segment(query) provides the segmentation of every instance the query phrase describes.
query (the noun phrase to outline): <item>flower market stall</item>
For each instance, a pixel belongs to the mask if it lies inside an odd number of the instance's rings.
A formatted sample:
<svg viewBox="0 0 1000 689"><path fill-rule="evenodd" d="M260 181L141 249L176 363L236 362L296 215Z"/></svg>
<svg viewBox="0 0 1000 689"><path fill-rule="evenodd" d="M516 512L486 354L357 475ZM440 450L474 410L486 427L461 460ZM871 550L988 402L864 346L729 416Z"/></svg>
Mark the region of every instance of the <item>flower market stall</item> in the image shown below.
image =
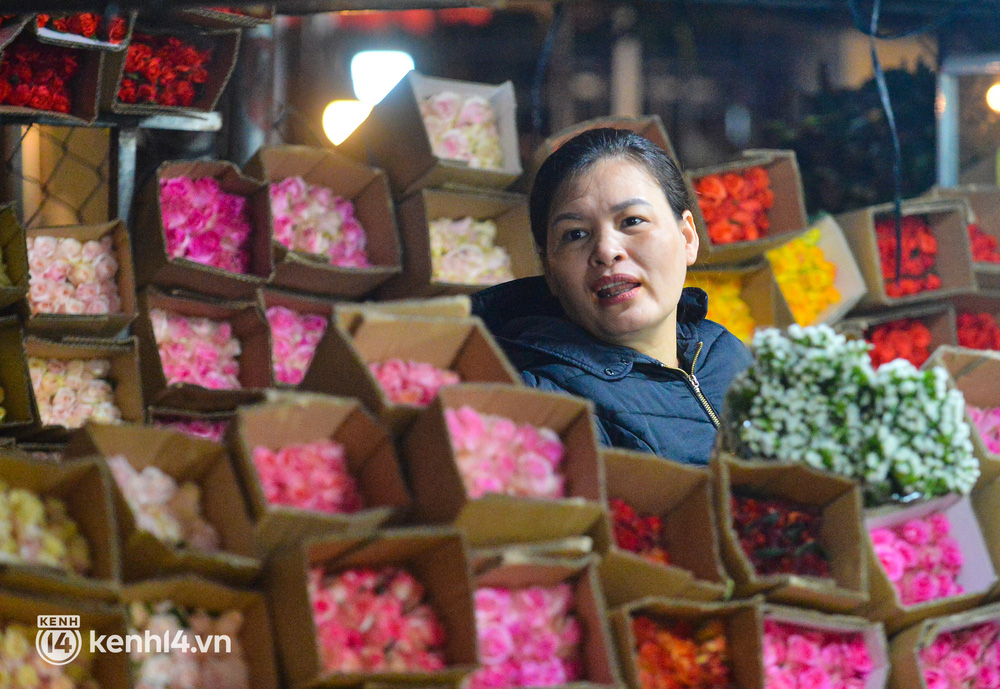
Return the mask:
<svg viewBox="0 0 1000 689"><path fill-rule="evenodd" d="M268 143L242 164L223 159L163 160L138 190L126 169L141 127L205 131L225 124L216 108L250 28L273 19L275 8L171 7L160 10L4 15L0 19L0 121L118 128L117 216L104 223L42 226L26 222L15 203L0 211L0 687L135 689L453 688L1000 689L1000 294L993 283L1000 260L1000 192L995 188L938 188L901 204L898 233L892 204L808 217L797 155L790 150L749 150L721 165L689 169L683 180L693 197L701 253L686 282L709 294L709 315L746 342L754 359L729 388L709 466L599 445L592 400L527 388L484 322L472 315L469 295L486 286L542 273L530 234L525 184L544 156L584 129L615 125L643 133L674 152L660 118L597 118L552 134L522 166L514 87L408 73L341 146Z"/></svg>

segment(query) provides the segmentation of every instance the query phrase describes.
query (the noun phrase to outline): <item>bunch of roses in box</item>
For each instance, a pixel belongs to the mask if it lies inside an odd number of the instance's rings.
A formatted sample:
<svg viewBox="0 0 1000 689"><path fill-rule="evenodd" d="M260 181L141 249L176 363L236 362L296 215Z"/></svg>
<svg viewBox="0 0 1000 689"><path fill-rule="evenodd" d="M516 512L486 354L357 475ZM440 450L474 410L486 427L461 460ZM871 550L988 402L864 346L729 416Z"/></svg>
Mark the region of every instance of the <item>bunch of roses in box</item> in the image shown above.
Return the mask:
<svg viewBox="0 0 1000 689"><path fill-rule="evenodd" d="M929 358L932 335L927 326L920 319L902 319L873 326L864 337L872 346L869 355L873 366L877 368L898 358L904 359L919 367Z"/></svg>
<svg viewBox="0 0 1000 689"><path fill-rule="evenodd" d="M147 532L165 543L176 546L187 546L210 552L219 550L220 544L218 532L201 515L201 495L198 486L190 481L179 486L173 478L155 466L147 466L138 472L122 454L108 458L107 462L116 483L131 511L137 528Z"/></svg>
<svg viewBox="0 0 1000 689"><path fill-rule="evenodd" d="M988 621L968 627L942 632L933 641L919 652L919 658L926 689L993 689L1000 686L1000 622Z"/></svg>
<svg viewBox="0 0 1000 689"><path fill-rule="evenodd" d="M250 266L249 241L252 229L245 197L224 192L217 181L211 177L196 179L178 177L160 180L160 206L168 256L173 259L180 258L221 269L239 273L247 273Z"/></svg>
<svg viewBox="0 0 1000 689"><path fill-rule="evenodd" d="M433 609L426 603L423 586L404 569L389 567L378 570L354 569L335 574L326 573L322 567L315 567L309 571L308 587L322 666L325 671L342 673L382 671L407 672L432 671L443 669L445 665L444 647L445 631Z"/></svg>
<svg viewBox="0 0 1000 689"><path fill-rule="evenodd" d="M118 266L111 235L106 235L98 241L90 240L82 243L74 238L57 238L49 236L28 237L29 281L28 303L32 313L75 314L107 314L121 312L121 302L116 281Z"/></svg>
<svg viewBox="0 0 1000 689"><path fill-rule="evenodd" d="M623 500L617 498L609 500L615 541L619 548L641 555L652 562L666 565L671 563L666 546L666 537L662 516L637 513L634 508Z"/></svg>
<svg viewBox="0 0 1000 689"><path fill-rule="evenodd" d="M982 231L978 224L974 223L968 226L969 236L974 263L1000 263L1000 251L998 251L998 240L997 238Z"/></svg>
<svg viewBox="0 0 1000 689"><path fill-rule="evenodd" d="M817 506L801 504L779 498L758 498L736 495L731 495L732 526L738 537L742 549L758 574L768 575L781 573L820 577L828 577L830 573L828 557L820 542L822 519L821 509Z"/></svg>
<svg viewBox="0 0 1000 689"><path fill-rule="evenodd" d="M574 597L569 584L564 583L553 587L534 586L516 590L488 587L477 588L474 597L480 661L483 667L470 677L468 689L504 689L518 687L540 687L557 686L584 679L581 652L582 627L573 613Z"/></svg>
<svg viewBox="0 0 1000 689"><path fill-rule="evenodd" d="M440 389L447 385L453 385L461 382L460 376L453 371L440 369L430 364L411 360L391 359L384 362L369 363L369 368L390 401L395 404L405 404L419 406L427 406L435 399Z"/></svg>
<svg viewBox="0 0 1000 689"><path fill-rule="evenodd" d="M29 687L36 689L100 689L91 672L92 655L84 653L80 654L66 665L53 665L50 661L39 654L36 639L40 629L17 623L9 623L0 633L0 647L4 648L0 660L0 676L13 679L8 686Z"/></svg>
<svg viewBox="0 0 1000 689"><path fill-rule="evenodd" d="M118 91L118 99L121 103L187 107L194 104L209 78L208 68L213 57L211 48L202 49L175 36L160 36L134 32L125 60L123 76Z"/></svg>
<svg viewBox="0 0 1000 689"><path fill-rule="evenodd" d="M44 425L60 425L69 428L79 428L87 421L109 424L119 422L122 417L120 409L116 406L111 383L106 378L111 372L111 363L106 359L49 359L29 357L28 362L30 379L34 390L40 418Z"/></svg>
<svg viewBox="0 0 1000 689"><path fill-rule="evenodd" d="M879 255L886 294L891 297L900 297L940 288L941 280L936 271L936 256L938 252L938 244L930 225L925 217L916 215L902 217L902 244L899 277L897 281L897 242L895 220L889 217L877 219L875 225Z"/></svg>
<svg viewBox="0 0 1000 689"><path fill-rule="evenodd" d="M330 440L323 440L314 442L290 445L276 450L263 446L254 447L252 458L269 504L297 507L301 509L340 514L350 514L363 508L363 499L349 470L344 445Z"/></svg>
<svg viewBox="0 0 1000 689"><path fill-rule="evenodd" d="M228 421L212 421L204 419L190 419L166 416L157 416L153 421L153 426L175 430L195 438L210 440L216 442L222 442L228 426Z"/></svg>
<svg viewBox="0 0 1000 689"><path fill-rule="evenodd" d="M464 161L474 168L485 169L502 169L503 163L499 132L494 111L488 100L475 95L465 98L451 91L443 91L420 101L420 109L434 155L440 158Z"/></svg>
<svg viewBox="0 0 1000 689"><path fill-rule="evenodd" d="M698 203L705 221L709 237L713 244L723 244L755 240L765 236L770 227L767 211L774 205L774 195L767 170L762 167L753 167L735 172L708 175L695 181Z"/></svg>
<svg viewBox="0 0 1000 689"><path fill-rule="evenodd" d="M559 498L565 495L565 477L559 473L565 454L565 447L557 434L550 429L529 424L518 424L501 416L482 414L467 406L456 409L445 409L445 416L449 435L459 471L469 497L478 498L490 493L539 498Z"/></svg>
<svg viewBox="0 0 1000 689"><path fill-rule="evenodd" d="M896 360L873 370L868 353L869 345L862 341L850 341L827 326L792 326L784 333L773 328L757 332L753 343L754 363L736 378L726 396L724 440L741 457L796 462L845 475L861 482L870 501L878 503L913 494L929 496L970 492L979 476L978 461L973 454L962 394L947 387L947 373L939 366L920 372L908 361Z"/></svg>
<svg viewBox="0 0 1000 689"><path fill-rule="evenodd" d="M978 408L968 404L967 411L990 453L1000 454L1000 407L986 408Z"/></svg>
<svg viewBox="0 0 1000 689"><path fill-rule="evenodd" d="M50 497L43 499L33 492L22 488L10 488L0 480L0 560L11 560L49 566L83 575L87 573L91 564L90 551L86 540L80 532L77 523L69 516L65 503L58 498Z"/></svg>
<svg viewBox="0 0 1000 689"><path fill-rule="evenodd" d="M266 308L266 315L271 331L272 355L274 378L280 383L296 385L302 382L315 353L316 348L326 329L328 323L327 318L316 314L301 314L281 306Z"/></svg>
<svg viewBox="0 0 1000 689"><path fill-rule="evenodd" d="M872 529L870 534L875 553L904 605L912 605L963 593L963 587L955 581L961 571L964 559L959 544L951 535L951 523L944 513L935 513L924 517L911 519L896 527Z"/></svg>
<svg viewBox="0 0 1000 689"><path fill-rule="evenodd" d="M874 670L874 663L862 633L813 629L765 618L763 639L765 678L766 689L794 689L798 687L864 689L868 678Z"/></svg>
<svg viewBox="0 0 1000 689"><path fill-rule="evenodd" d="M696 622L687 620L659 622L640 614L632 619L632 631L635 638L639 682L641 689L661 689L665 687L684 687L688 689L733 689L734 685L730 665L729 652L724 623L718 619Z"/></svg>
<svg viewBox="0 0 1000 689"><path fill-rule="evenodd" d="M367 238L364 229L355 216L354 206L350 200L334 195L331 189L307 183L300 177L294 176L270 185L269 189L273 226L273 238L290 250L324 256L332 266L364 268L370 265L365 252Z"/></svg>
<svg viewBox="0 0 1000 689"><path fill-rule="evenodd" d="M510 264L510 257L505 249L494 245L497 229L496 223L492 220L475 220L471 216L459 219L441 218L429 222L432 271L432 278L439 281L460 284L491 285L514 279Z"/></svg>
<svg viewBox="0 0 1000 689"><path fill-rule="evenodd" d="M797 238L776 249L768 252L767 256L783 296L799 325L811 325L824 310L840 301L841 296L835 285L837 266L826 258L819 244L821 234L819 228L813 228Z"/></svg>
<svg viewBox="0 0 1000 689"><path fill-rule="evenodd" d="M172 640L169 648L159 647L154 643L145 648L130 650L137 689L172 689L182 687L193 689L251 689L249 672L239 635L244 622L242 614L236 609L215 615L202 609L191 609L176 605L170 601L160 601L155 603L134 602L129 605L129 634Z"/></svg>
<svg viewBox="0 0 1000 689"><path fill-rule="evenodd" d="M100 40L106 38L107 42L113 44L118 44L122 42L127 34L128 26L127 20L117 14L113 16L109 24L105 26L104 19L101 14L86 12L80 12L72 14L54 17L48 14L39 14L35 17L38 29L47 28L56 32L70 34Z"/></svg>
<svg viewBox="0 0 1000 689"><path fill-rule="evenodd" d="M708 296L708 318L723 325L738 338L746 342L751 339L756 325L748 304L742 299L743 282L739 276L704 275L689 270L686 280L686 286L696 287L705 291Z"/></svg>
<svg viewBox="0 0 1000 689"><path fill-rule="evenodd" d="M993 314L986 312L975 313L971 312L962 312L957 315L957 341L960 346L977 349L992 350L1000 350L1000 325Z"/></svg>
<svg viewBox="0 0 1000 689"><path fill-rule="evenodd" d="M0 63L0 104L69 114L73 104L73 80L80 71L80 51L68 48L39 43L26 35L22 35L4 49Z"/></svg>
<svg viewBox="0 0 1000 689"><path fill-rule="evenodd" d="M160 357L163 373L168 385L183 383L198 385L211 389L240 389L238 356L241 352L240 341L233 336L231 323L198 317L186 317L153 308L149 311L149 316Z"/></svg>

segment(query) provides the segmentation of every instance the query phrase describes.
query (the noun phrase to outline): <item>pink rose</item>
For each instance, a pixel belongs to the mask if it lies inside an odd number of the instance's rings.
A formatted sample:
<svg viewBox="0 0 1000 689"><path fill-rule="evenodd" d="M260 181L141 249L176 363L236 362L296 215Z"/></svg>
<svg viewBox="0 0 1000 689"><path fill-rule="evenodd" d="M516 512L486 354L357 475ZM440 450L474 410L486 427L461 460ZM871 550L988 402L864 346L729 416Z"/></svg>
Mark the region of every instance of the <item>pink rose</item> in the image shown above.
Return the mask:
<svg viewBox="0 0 1000 689"><path fill-rule="evenodd" d="M930 527L933 539L940 539L949 535L951 530L950 522L947 516L942 513L934 513L927 516L925 520Z"/></svg>
<svg viewBox="0 0 1000 689"><path fill-rule="evenodd" d="M567 675L566 668L559 659L550 659L538 662L526 661L520 665L522 686L533 687L546 687L566 684L569 679Z"/></svg>
<svg viewBox="0 0 1000 689"><path fill-rule="evenodd" d="M40 236L35 238L30 248L32 253L42 258L49 258L54 256L57 248L57 238L48 236Z"/></svg>
<svg viewBox="0 0 1000 689"><path fill-rule="evenodd" d="M897 582L903 577L904 571L904 561L902 557L894 547L890 545L879 545L874 548L875 553L890 581Z"/></svg>
<svg viewBox="0 0 1000 689"><path fill-rule="evenodd" d="M901 531L903 538L912 545L919 546L924 545L929 542L931 535L931 527L922 519L911 519L904 524Z"/></svg>
<svg viewBox="0 0 1000 689"><path fill-rule="evenodd" d="M940 667L952 683L964 681L973 677L976 671L976 663L963 653L958 652L954 652L943 660Z"/></svg>
<svg viewBox="0 0 1000 689"><path fill-rule="evenodd" d="M771 666L766 668L766 689L798 689L798 682L794 673L780 667Z"/></svg>
<svg viewBox="0 0 1000 689"><path fill-rule="evenodd" d="M462 98L459 94L449 91L445 91L434 95L426 100L430 114L439 119L450 122L457 116L462 103Z"/></svg>
<svg viewBox="0 0 1000 689"><path fill-rule="evenodd" d="M899 583L899 591L904 605L913 605L931 600L939 596L939 587L936 577L925 572L919 571L913 574L907 574Z"/></svg>
<svg viewBox="0 0 1000 689"><path fill-rule="evenodd" d="M474 593L475 611L478 625L481 620L483 623L500 621L506 619L511 605L511 597L508 591L501 589L486 587L480 587Z"/></svg>
<svg viewBox="0 0 1000 689"><path fill-rule="evenodd" d="M56 256L70 261L74 261L80 259L82 248L82 244L77 240L73 238L61 238L58 242L55 252Z"/></svg>
<svg viewBox="0 0 1000 689"><path fill-rule="evenodd" d="M818 643L800 634L792 634L788 636L787 647L787 653L786 658L788 663L794 663L802 665L811 666L817 664L820 659L820 649Z"/></svg>
<svg viewBox="0 0 1000 689"><path fill-rule="evenodd" d="M514 651L514 641L508 629L502 624L487 623L478 627L480 661L486 665L495 665L505 661Z"/></svg>
<svg viewBox="0 0 1000 689"><path fill-rule="evenodd" d="M798 674L798 689L832 689L833 685L830 676L826 670L820 667L809 667Z"/></svg>

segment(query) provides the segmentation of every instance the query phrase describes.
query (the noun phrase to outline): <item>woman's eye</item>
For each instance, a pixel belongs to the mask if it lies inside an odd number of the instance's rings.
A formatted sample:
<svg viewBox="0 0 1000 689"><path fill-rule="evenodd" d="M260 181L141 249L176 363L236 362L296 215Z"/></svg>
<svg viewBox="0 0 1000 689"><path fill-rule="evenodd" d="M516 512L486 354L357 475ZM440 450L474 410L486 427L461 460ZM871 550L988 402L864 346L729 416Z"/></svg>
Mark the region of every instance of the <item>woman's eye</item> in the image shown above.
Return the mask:
<svg viewBox="0 0 1000 689"><path fill-rule="evenodd" d="M564 242L570 242L579 240L585 238L587 234L585 230L579 229L573 229L565 232L562 237Z"/></svg>
<svg viewBox="0 0 1000 689"><path fill-rule="evenodd" d="M625 227L632 227L636 226L645 222L643 218L635 216L629 216L622 221L622 225Z"/></svg>

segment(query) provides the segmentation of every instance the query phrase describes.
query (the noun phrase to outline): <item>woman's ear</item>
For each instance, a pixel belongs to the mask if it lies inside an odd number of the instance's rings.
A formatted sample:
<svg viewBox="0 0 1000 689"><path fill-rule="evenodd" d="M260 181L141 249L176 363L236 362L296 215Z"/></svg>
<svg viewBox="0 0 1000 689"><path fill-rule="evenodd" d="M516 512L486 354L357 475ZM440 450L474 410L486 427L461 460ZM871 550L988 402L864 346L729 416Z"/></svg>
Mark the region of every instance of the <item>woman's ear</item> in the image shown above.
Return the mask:
<svg viewBox="0 0 1000 689"><path fill-rule="evenodd" d="M700 244L699 238L693 215L690 210L685 210L682 215L679 221L680 228L685 241L685 251L686 265L690 266L694 264L697 258Z"/></svg>

